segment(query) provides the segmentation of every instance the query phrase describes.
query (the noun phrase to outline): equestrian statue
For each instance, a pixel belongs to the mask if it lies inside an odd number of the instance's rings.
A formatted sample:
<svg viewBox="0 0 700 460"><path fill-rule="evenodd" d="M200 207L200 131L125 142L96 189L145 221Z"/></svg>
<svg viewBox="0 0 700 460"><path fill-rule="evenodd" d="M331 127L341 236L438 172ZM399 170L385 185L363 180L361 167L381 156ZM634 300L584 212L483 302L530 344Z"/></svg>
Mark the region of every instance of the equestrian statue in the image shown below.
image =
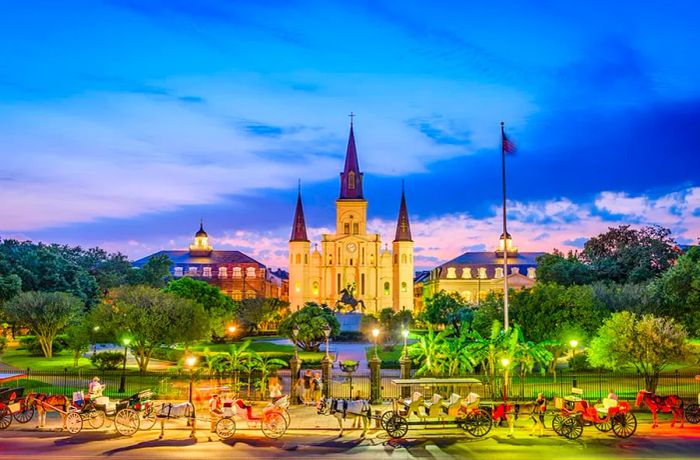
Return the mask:
<svg viewBox="0 0 700 460"><path fill-rule="evenodd" d="M348 285L340 291L341 297L335 304L335 307L338 312L343 312L347 307L351 313L356 312L357 308L357 304L361 306L361 309L364 313L365 307L363 300L359 300L354 297L354 290L355 292L354 283Z"/></svg>

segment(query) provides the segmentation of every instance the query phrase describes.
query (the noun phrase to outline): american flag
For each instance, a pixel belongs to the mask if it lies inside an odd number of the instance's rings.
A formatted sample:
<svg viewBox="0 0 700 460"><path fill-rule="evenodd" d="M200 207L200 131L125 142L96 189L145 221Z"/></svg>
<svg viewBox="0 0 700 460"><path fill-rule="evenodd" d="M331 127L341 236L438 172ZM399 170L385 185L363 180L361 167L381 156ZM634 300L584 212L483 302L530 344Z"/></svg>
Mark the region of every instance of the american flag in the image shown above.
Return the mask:
<svg viewBox="0 0 700 460"><path fill-rule="evenodd" d="M515 153L517 149L516 150L516 146L503 132L502 137L502 147L504 152L507 153Z"/></svg>

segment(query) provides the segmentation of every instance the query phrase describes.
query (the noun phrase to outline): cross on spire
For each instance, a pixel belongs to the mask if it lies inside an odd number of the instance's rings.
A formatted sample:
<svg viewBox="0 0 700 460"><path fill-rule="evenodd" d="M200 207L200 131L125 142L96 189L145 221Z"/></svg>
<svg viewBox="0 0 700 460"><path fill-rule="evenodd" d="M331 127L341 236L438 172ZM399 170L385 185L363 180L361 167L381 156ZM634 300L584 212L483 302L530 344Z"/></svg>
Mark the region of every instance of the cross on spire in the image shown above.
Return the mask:
<svg viewBox="0 0 700 460"><path fill-rule="evenodd" d="M357 115L353 113L355 112L352 112L352 110L348 116L350 117L351 128L353 126L354 118Z"/></svg>

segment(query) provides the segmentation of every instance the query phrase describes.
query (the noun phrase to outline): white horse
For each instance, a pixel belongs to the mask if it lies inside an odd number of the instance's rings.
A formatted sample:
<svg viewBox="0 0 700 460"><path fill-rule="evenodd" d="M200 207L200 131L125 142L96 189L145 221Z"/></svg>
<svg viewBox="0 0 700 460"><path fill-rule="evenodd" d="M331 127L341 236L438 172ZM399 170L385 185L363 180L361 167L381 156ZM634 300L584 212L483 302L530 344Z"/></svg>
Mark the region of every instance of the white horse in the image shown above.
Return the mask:
<svg viewBox="0 0 700 460"><path fill-rule="evenodd" d="M337 420L339 425L340 431L339 437L343 435L344 427L342 422L346 419L354 420L358 418L362 421L363 429L361 437L365 437L371 416L371 407L369 401L365 400L352 400L329 398L325 397L321 399L317 408L318 415L333 415Z"/></svg>

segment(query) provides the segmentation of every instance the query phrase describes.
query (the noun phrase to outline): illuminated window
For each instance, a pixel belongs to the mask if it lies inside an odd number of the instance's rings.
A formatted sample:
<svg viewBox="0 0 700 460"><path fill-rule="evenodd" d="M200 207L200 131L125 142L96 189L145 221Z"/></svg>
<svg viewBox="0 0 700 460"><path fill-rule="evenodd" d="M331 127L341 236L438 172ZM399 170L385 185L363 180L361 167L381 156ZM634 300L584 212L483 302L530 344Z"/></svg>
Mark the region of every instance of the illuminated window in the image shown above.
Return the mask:
<svg viewBox="0 0 700 460"><path fill-rule="evenodd" d="M227 267L219 267L218 272L218 277L221 278L227 278Z"/></svg>
<svg viewBox="0 0 700 460"><path fill-rule="evenodd" d="M478 269L478 274L479 278L484 279L487 277L486 270L486 268L482 268L484 267Z"/></svg>
<svg viewBox="0 0 700 460"><path fill-rule="evenodd" d="M454 267L448 267L447 270L446 278L451 279L457 278L456 277L456 268Z"/></svg>
<svg viewBox="0 0 700 460"><path fill-rule="evenodd" d="M203 276L206 277L211 278L212 274L212 272L211 267L203 267Z"/></svg>
<svg viewBox="0 0 700 460"><path fill-rule="evenodd" d="M384 285L384 295L386 296L390 295L390 284L389 282L385 282Z"/></svg>
<svg viewBox="0 0 700 460"><path fill-rule="evenodd" d="M253 267L248 267L246 271L246 277L249 278L255 278L256 276L256 269Z"/></svg>
<svg viewBox="0 0 700 460"><path fill-rule="evenodd" d="M298 281L296 281L295 284L295 292L297 293L301 292L301 283Z"/></svg>
<svg viewBox="0 0 700 460"><path fill-rule="evenodd" d="M468 279L472 278L472 275L471 268L467 267L462 269L462 278L464 279Z"/></svg>
<svg viewBox="0 0 700 460"><path fill-rule="evenodd" d="M197 268L195 267L189 267L188 270L188 275L192 276L196 276L197 274Z"/></svg>
<svg viewBox="0 0 700 460"><path fill-rule="evenodd" d="M175 267L174 272L174 276L179 277L183 276L183 267Z"/></svg>
<svg viewBox="0 0 700 460"><path fill-rule="evenodd" d="M296 254L295 257L295 262L296 264L300 264L301 262L301 256L300 254Z"/></svg>
<svg viewBox="0 0 700 460"><path fill-rule="evenodd" d="M241 267L234 267L232 270L232 276L235 278L240 278L242 275L242 271Z"/></svg>
<svg viewBox="0 0 700 460"><path fill-rule="evenodd" d="M353 234L358 234L359 232L359 224L357 223L353 223Z"/></svg>
<svg viewBox="0 0 700 460"><path fill-rule="evenodd" d="M233 290L231 293L231 297L235 300L240 300L242 299L242 295L240 290Z"/></svg>
<svg viewBox="0 0 700 460"><path fill-rule="evenodd" d="M348 175L348 188L351 189L355 189L356 187L356 179L355 174L352 170Z"/></svg>
<svg viewBox="0 0 700 460"><path fill-rule="evenodd" d="M407 284L406 282L402 282L401 285L401 291L403 292L407 292Z"/></svg>
<svg viewBox="0 0 700 460"><path fill-rule="evenodd" d="M472 300L473 295L471 291L463 291L461 294L464 299L468 302L471 302Z"/></svg>
<svg viewBox="0 0 700 460"><path fill-rule="evenodd" d="M317 296L319 293L319 283L316 281L314 281L312 285L312 287L313 295Z"/></svg>
<svg viewBox="0 0 700 460"><path fill-rule="evenodd" d="M527 277L533 279L537 278L536 277L536 269L533 267L529 267L527 270Z"/></svg>
<svg viewBox="0 0 700 460"><path fill-rule="evenodd" d="M503 268L501 267L497 267L495 270L495 278L502 278L503 276Z"/></svg>

